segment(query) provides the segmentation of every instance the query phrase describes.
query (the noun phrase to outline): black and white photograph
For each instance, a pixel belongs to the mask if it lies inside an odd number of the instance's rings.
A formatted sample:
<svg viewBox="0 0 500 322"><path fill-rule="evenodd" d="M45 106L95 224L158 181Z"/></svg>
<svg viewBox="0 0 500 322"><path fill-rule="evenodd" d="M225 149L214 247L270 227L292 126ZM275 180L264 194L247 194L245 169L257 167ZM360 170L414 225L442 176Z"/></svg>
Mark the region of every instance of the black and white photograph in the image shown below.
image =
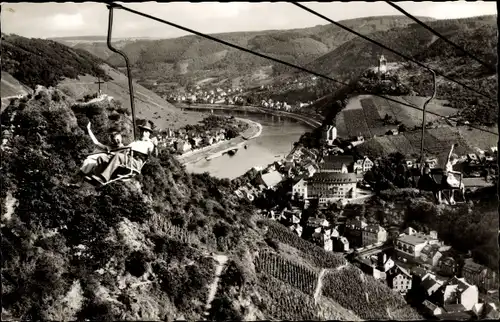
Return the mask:
<svg viewBox="0 0 500 322"><path fill-rule="evenodd" d="M1 288L1 321L449 321L500 320L499 277L498 119L498 18L496 1L480 1L176 2L95 1L91 2L1 2L1 114L0 118Z"/></svg>

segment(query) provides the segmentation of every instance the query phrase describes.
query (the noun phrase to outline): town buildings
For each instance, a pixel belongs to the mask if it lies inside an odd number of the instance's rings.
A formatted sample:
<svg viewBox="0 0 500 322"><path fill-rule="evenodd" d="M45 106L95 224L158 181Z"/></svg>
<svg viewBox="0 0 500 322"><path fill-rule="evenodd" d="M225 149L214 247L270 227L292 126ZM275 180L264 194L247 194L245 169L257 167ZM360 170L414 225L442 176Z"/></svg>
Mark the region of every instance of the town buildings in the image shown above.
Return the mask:
<svg viewBox="0 0 500 322"><path fill-rule="evenodd" d="M421 233L416 232L413 228L410 227L405 230L405 232L398 237L395 242L395 247L396 253L398 257L405 261L409 260L415 262L419 256L420 257L425 246L430 245L437 244L441 244L437 237L437 234L434 232L428 235Z"/></svg>
<svg viewBox="0 0 500 322"><path fill-rule="evenodd" d="M467 310L472 310L473 306L478 303L479 299L479 292L477 286L467 283L464 278L453 277L440 287L438 291L434 294L437 302L446 309L446 305L455 304L460 304Z"/></svg>
<svg viewBox="0 0 500 322"><path fill-rule="evenodd" d="M325 129L324 138L325 136L326 143L328 146L332 146L337 138L337 130L335 126L333 125L327 125Z"/></svg>
<svg viewBox="0 0 500 322"><path fill-rule="evenodd" d="M373 161L372 161L367 157L365 157L358 160L354 163L353 168L354 173L365 173L370 170L371 170L374 165Z"/></svg>
<svg viewBox="0 0 500 322"><path fill-rule="evenodd" d="M387 282L390 287L404 296L412 287L412 276L409 271L398 265L393 266L387 273Z"/></svg>
<svg viewBox="0 0 500 322"><path fill-rule="evenodd" d="M387 236L388 236L387 232L382 226L378 225L368 225L362 229L362 247L378 243L383 243L387 241Z"/></svg>
<svg viewBox="0 0 500 322"><path fill-rule="evenodd" d="M354 158L350 155L329 155L323 159L321 163L319 164L320 172L343 173L347 173L352 172L352 167L354 163Z"/></svg>
<svg viewBox="0 0 500 322"><path fill-rule="evenodd" d="M340 199L351 198L356 198L356 187L357 179L355 174L349 173L328 173L320 172L315 174L307 180L307 198L317 198L320 204L324 204L328 202L335 202Z"/></svg>
<svg viewBox="0 0 500 322"><path fill-rule="evenodd" d="M462 268L462 275L465 279L467 281L478 286L481 290L487 291L493 289L498 289L497 274L493 271L482 265L476 263L471 259L466 259L464 264Z"/></svg>

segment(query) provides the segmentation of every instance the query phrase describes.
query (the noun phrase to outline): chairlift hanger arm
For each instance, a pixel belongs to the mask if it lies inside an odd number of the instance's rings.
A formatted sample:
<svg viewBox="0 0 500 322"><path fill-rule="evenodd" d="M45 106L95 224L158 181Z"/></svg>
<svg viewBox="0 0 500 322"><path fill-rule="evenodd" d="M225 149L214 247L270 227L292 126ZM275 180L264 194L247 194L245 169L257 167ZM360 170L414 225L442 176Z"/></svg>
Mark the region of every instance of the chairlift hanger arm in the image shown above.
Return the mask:
<svg viewBox="0 0 500 322"><path fill-rule="evenodd" d="M112 45L111 40L112 36L113 16L113 8L120 8L120 6L114 3L111 3L107 6L109 10L108 28L107 39L107 45L110 50L122 56L125 60L127 72L129 89L130 100L132 116L133 130L133 134L135 140L136 137L136 127L135 112L134 95L132 78L130 64L128 57L125 53L117 49Z"/></svg>
<svg viewBox="0 0 500 322"><path fill-rule="evenodd" d="M423 115L422 118L421 149L421 158L420 163L421 173L423 173L424 163L424 140L425 136L426 114L426 108L430 101L435 98L437 90L436 75L437 74L433 71L435 70L430 69L431 72L433 77L433 92L430 98L426 100L423 106L422 111Z"/></svg>

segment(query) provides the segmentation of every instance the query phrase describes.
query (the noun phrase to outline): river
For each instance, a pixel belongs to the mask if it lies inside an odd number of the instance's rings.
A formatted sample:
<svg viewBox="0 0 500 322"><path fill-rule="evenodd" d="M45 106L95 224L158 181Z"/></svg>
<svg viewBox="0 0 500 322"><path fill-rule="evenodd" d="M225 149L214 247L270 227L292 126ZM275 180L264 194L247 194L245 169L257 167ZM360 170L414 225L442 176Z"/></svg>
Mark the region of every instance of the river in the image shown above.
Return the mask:
<svg viewBox="0 0 500 322"><path fill-rule="evenodd" d="M252 120L258 122L262 125L262 132L260 136L247 142L247 149L240 148L236 154L232 156L226 154L220 157L208 161L204 159L200 161L186 165L186 171L193 173L200 173L207 172L214 177L233 179L243 174L255 166L259 166L264 167L288 154L293 147L293 143L297 141L302 134L313 129L310 126L287 117L270 115L257 113L220 110L214 110L212 114L221 115L231 115Z"/></svg>

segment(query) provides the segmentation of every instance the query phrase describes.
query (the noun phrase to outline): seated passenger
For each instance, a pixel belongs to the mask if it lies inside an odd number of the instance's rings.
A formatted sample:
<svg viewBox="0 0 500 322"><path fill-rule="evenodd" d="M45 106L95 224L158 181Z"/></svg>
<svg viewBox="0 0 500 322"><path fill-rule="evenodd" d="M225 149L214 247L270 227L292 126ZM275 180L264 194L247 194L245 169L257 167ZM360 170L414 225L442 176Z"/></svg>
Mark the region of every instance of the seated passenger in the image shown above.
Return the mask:
<svg viewBox="0 0 500 322"><path fill-rule="evenodd" d="M92 178L103 184L109 181L117 168L124 166L127 159L130 164L126 164L139 172L142 167L151 153L156 152L157 157L156 140L150 138L152 131L151 127L147 126L138 126L141 130L141 139L133 142L127 146L133 151L132 158L130 158L130 151L128 150L116 153L111 159L102 173L95 175ZM102 163L102 160L97 161Z"/></svg>
<svg viewBox="0 0 500 322"><path fill-rule="evenodd" d="M122 141L122 137L120 133L115 131L111 134L113 145L109 146L100 143L97 139L92 132L90 128L90 121L87 127L88 133L92 140L95 145L103 152L90 155L84 161L82 166L79 171L85 175L91 175L95 174L95 170L99 165L108 163L111 159L114 153L109 152L113 150L124 146Z"/></svg>
<svg viewBox="0 0 500 322"><path fill-rule="evenodd" d="M454 195L454 189L459 189L461 193L464 200L465 200L465 190L464 183L460 181L462 173L458 171L453 171L453 166L457 164L458 160L458 156L455 154L453 154L453 149L459 144L455 144L451 147L446 163L445 170L445 174L443 177L442 185L446 188L451 189L450 204L455 204Z"/></svg>

